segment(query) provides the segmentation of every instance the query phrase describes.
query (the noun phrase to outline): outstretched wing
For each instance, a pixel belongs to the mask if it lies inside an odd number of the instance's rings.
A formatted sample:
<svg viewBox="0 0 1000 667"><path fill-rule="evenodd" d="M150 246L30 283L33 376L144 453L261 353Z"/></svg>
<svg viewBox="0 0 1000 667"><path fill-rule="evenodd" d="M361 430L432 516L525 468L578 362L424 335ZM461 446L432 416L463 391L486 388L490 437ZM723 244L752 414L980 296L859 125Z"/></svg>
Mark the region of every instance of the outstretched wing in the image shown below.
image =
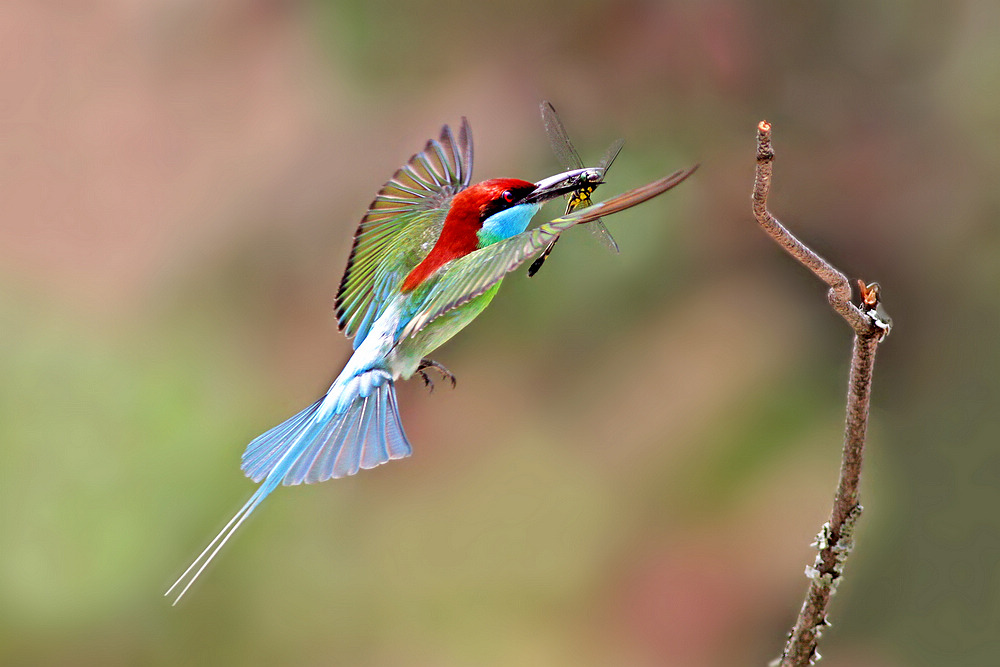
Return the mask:
<svg viewBox="0 0 1000 667"><path fill-rule="evenodd" d="M682 182L697 169L696 165L686 170L680 170L666 177L551 221L500 242L490 245L454 260L449 264L401 335L399 340L415 334L437 317L484 293L510 272L539 252L550 242L570 227L624 210L664 193Z"/></svg>
<svg viewBox="0 0 1000 667"><path fill-rule="evenodd" d="M470 126L464 116L456 139L448 125L444 126L438 139L428 141L422 152L414 155L380 190L357 228L350 257L336 297L336 309L339 327L348 337L355 336L355 347L363 340L371 324L382 311L390 295L397 290L407 274L423 259L438 240L451 197L471 184L473 148Z"/></svg>

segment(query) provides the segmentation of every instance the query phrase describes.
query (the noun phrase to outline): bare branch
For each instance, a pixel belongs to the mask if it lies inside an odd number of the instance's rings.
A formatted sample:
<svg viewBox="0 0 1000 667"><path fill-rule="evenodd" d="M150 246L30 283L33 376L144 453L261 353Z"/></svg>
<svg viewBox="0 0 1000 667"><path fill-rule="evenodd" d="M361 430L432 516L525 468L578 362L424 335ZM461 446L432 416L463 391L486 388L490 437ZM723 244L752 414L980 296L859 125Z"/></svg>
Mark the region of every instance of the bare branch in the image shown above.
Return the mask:
<svg viewBox="0 0 1000 667"><path fill-rule="evenodd" d="M834 309L857 331L867 326L860 311L851 301L852 293L846 276L792 235L767 209L767 200L771 185L774 154L771 145L771 125L766 121L761 121L758 126L757 143L757 164L753 195L753 209L755 217L764 230L782 247L830 287L828 298Z"/></svg>
<svg viewBox="0 0 1000 667"><path fill-rule="evenodd" d="M848 392L844 447L839 481L829 522L823 526L815 542L818 552L815 563L805 570L811 584L781 657L773 663L782 667L800 667L814 663L820 658L817 647L822 631L829 623L826 616L829 602L843 574L843 568L853 546L853 531L862 511L858 491L868 419L873 368L876 350L891 328L891 320L881 307L879 284L860 281L861 305L852 304L851 286L846 276L792 235L766 207L771 184L774 154L771 144L771 125L762 120L758 125L756 174L752 198L754 215L760 225L771 238L830 287L828 299L834 309L845 319L855 332Z"/></svg>

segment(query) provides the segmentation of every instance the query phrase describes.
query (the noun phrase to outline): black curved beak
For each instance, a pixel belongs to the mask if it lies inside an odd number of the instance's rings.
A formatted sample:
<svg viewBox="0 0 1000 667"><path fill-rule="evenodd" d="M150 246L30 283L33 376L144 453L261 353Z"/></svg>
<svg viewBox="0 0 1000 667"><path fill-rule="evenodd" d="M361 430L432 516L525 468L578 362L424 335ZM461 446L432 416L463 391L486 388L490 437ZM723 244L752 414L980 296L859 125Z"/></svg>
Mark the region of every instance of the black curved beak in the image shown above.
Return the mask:
<svg viewBox="0 0 1000 667"><path fill-rule="evenodd" d="M604 170L597 168L585 168L567 171L544 179L535 183L535 190L528 194L520 203L540 203L575 191L587 186L593 186L603 183Z"/></svg>

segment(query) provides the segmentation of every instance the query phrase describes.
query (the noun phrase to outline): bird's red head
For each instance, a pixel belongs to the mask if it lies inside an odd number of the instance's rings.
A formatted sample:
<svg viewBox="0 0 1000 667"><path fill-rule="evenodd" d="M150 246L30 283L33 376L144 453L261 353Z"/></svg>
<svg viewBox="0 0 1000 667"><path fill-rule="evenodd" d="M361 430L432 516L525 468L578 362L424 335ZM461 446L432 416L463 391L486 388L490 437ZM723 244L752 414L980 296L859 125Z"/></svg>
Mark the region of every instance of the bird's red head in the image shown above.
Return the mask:
<svg viewBox="0 0 1000 667"><path fill-rule="evenodd" d="M447 262L475 251L479 246L478 233L486 219L498 212L517 204L536 189L536 184L522 180L510 178L496 178L470 186L453 196L440 236L434 247L419 265L413 269L404 281L401 288L405 292L413 289Z"/></svg>
<svg viewBox="0 0 1000 667"><path fill-rule="evenodd" d="M535 189L535 184L518 179L508 178L497 178L488 180L471 186L455 195L452 201L441 238L445 238L449 231L449 222L453 228L462 229L474 227L474 231L478 231L482 226L482 222L492 215L519 202Z"/></svg>

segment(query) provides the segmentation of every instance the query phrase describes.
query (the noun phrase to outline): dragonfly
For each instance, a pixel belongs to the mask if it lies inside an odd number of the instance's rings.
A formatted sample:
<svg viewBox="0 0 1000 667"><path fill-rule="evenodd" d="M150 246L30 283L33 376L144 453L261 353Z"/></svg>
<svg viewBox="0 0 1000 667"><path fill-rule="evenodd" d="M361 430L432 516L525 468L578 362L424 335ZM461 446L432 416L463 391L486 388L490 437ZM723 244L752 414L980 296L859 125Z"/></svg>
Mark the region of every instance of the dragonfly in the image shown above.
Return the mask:
<svg viewBox="0 0 1000 667"><path fill-rule="evenodd" d="M567 132L554 107L549 101L543 101L540 106L541 114L552 149L565 169L584 169L584 164L569 138ZM596 168L589 169L579 176L581 186L568 196L565 214L569 214L578 209L593 205L591 197L597 186L604 182L603 177L620 152L624 143L624 139L618 139L611 144ZM587 225L595 237L612 252L619 253L619 247L602 220L599 218ZM543 252L528 268L528 277L534 276L551 253L558 238L557 236L546 247Z"/></svg>

